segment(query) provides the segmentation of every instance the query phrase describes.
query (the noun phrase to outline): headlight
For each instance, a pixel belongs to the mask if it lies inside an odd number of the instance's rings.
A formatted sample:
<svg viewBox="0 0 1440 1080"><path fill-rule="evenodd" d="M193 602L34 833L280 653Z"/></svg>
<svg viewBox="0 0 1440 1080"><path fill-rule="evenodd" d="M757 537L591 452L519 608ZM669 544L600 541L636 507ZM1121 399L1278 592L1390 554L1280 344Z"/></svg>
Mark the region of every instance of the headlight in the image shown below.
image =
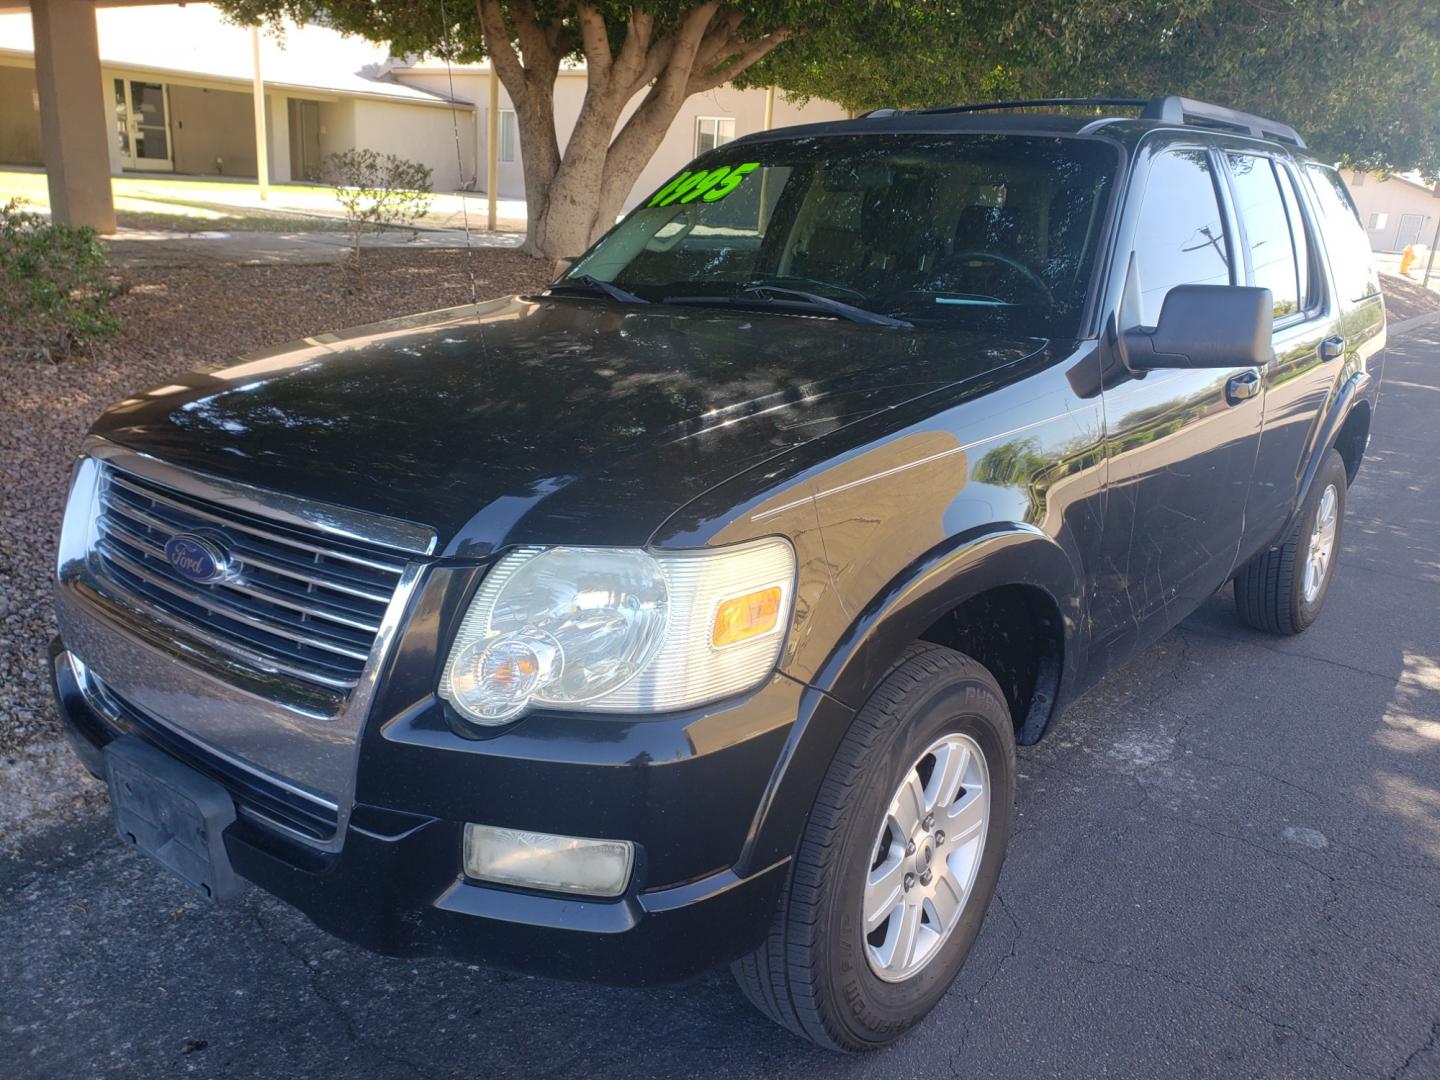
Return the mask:
<svg viewBox="0 0 1440 1080"><path fill-rule="evenodd" d="M659 712L691 707L753 687L774 669L792 608L796 558L788 541L772 539L708 551L653 553L633 548L523 548L507 554L487 575L458 631L440 683L440 694L467 719L481 725L503 724L533 705L610 712Z"/></svg>

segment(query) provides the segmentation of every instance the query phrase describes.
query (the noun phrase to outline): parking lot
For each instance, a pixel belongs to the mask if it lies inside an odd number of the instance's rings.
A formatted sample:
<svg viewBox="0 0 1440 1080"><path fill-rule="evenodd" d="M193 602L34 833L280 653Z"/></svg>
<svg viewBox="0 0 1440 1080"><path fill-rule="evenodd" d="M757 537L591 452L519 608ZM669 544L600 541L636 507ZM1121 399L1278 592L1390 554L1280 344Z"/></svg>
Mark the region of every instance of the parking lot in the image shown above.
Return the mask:
<svg viewBox="0 0 1440 1080"><path fill-rule="evenodd" d="M1022 752L1017 832L986 927L959 981L925 1025L885 1053L849 1060L815 1050L753 1014L721 971L680 987L638 991L558 983L444 961L380 959L326 937L284 906L253 892L238 910L214 911L118 843L101 815L43 833L0 867L0 1057L6 1076L408 1077L487 1076L1339 1076L1440 1076L1440 469L1440 325L1432 324L1394 342L1369 457L1351 494L1339 574L1322 620L1301 638L1275 639L1244 629L1233 619L1227 590L1073 707L1043 745Z"/></svg>

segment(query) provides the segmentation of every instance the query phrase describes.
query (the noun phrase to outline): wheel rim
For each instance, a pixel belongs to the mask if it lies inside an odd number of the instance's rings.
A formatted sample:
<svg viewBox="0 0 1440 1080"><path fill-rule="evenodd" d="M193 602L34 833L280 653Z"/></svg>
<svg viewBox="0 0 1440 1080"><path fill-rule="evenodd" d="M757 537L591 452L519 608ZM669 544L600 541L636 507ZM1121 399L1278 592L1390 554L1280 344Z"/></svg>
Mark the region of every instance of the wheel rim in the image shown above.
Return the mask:
<svg viewBox="0 0 1440 1080"><path fill-rule="evenodd" d="M1315 523L1308 545L1303 582L1304 601L1312 604L1321 593L1332 563L1338 519L1338 490L1335 484L1329 484L1323 491L1317 511Z"/></svg>
<svg viewBox="0 0 1440 1080"><path fill-rule="evenodd" d="M862 928L867 959L874 974L893 983L914 976L938 954L967 907L984 851L991 809L987 761L978 744L967 735L956 733L939 738L912 765L891 799L873 847L862 903Z"/></svg>

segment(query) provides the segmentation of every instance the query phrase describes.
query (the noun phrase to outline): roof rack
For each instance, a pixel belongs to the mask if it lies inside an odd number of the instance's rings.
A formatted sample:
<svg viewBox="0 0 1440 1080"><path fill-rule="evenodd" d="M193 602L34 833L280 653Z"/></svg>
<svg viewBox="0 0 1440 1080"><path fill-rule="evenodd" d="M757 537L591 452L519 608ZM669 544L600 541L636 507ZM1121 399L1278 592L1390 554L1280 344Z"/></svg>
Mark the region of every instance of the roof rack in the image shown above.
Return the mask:
<svg viewBox="0 0 1440 1080"><path fill-rule="evenodd" d="M1141 118L1182 125L1189 124L1238 131L1259 137L1286 142L1305 150L1305 144L1296 130L1291 126L1253 114L1193 99L1173 95L1153 97L1142 110Z"/></svg>
<svg viewBox="0 0 1440 1080"><path fill-rule="evenodd" d="M995 111L1039 107L1120 107L1141 109L1140 118L1169 124L1207 127L1238 132L1289 143L1300 149L1305 149L1305 143L1293 127L1270 119L1206 102L1174 95L1165 95L1148 99L1099 97L1087 98L1048 98L1015 100L950 106L918 110L920 114L947 114ZM892 116L895 110L875 110L866 116Z"/></svg>

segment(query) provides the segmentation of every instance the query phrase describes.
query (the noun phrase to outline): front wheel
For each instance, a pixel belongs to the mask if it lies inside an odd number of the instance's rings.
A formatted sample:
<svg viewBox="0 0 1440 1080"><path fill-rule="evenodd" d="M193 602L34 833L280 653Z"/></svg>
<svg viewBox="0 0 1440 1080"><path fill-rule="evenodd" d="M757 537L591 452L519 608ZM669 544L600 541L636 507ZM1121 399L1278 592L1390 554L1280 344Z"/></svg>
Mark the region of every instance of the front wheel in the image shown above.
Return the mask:
<svg viewBox="0 0 1440 1080"><path fill-rule="evenodd" d="M997 881L1011 829L1016 770L1013 725L1000 689L984 666L954 650L924 643L911 646L857 715L824 779L765 944L732 967L743 992L762 1012L799 1035L828 1048L853 1051L878 1048L898 1038L932 1009L956 977L977 935Z"/></svg>
<svg viewBox="0 0 1440 1080"><path fill-rule="evenodd" d="M1348 480L1343 458L1332 448L1319 469L1298 520L1283 544L1259 554L1234 575L1234 592L1237 614L1241 621L1257 629L1285 635L1296 635L1310 626L1319 615L1332 580L1339 551Z"/></svg>

